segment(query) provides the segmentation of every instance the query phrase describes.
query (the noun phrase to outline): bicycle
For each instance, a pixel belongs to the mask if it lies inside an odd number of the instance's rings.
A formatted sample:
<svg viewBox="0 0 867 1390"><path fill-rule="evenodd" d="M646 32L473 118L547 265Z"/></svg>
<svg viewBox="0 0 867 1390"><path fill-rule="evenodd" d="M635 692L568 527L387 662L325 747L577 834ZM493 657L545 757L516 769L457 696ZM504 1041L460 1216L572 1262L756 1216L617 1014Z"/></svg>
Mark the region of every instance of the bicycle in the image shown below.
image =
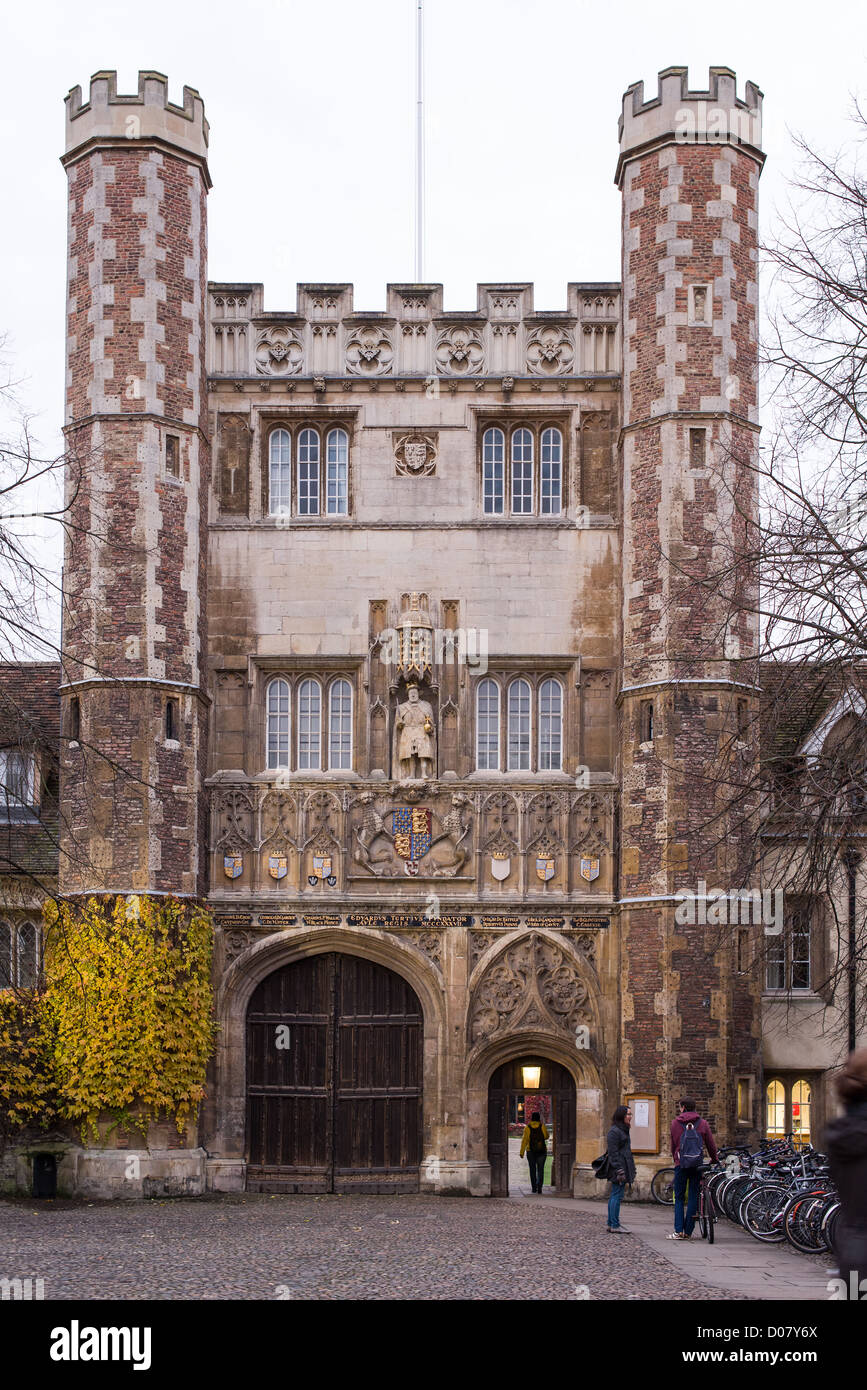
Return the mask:
<svg viewBox="0 0 867 1390"><path fill-rule="evenodd" d="M673 1167L657 1170L651 1182L651 1195L654 1201L660 1204L672 1206L674 1202L674 1179L675 1171Z"/></svg>
<svg viewBox="0 0 867 1390"><path fill-rule="evenodd" d="M699 1198L697 1216L697 1220L701 1237L707 1240L709 1244L714 1244L714 1231L715 1227L714 1204L708 1186L708 1179L714 1171L711 1167L702 1167L699 1174Z"/></svg>

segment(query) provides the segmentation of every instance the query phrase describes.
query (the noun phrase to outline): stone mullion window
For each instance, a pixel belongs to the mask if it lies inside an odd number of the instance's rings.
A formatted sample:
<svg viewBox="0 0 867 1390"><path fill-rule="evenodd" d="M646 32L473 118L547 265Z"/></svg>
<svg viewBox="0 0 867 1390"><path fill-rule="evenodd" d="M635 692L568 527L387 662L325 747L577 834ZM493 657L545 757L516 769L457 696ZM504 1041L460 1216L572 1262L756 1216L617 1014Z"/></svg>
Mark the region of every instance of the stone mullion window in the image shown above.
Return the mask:
<svg viewBox="0 0 867 1390"><path fill-rule="evenodd" d="M483 442L482 460L483 464L483 510L485 514L500 515L504 513L505 482L505 438L502 429L493 427L485 431Z"/></svg>
<svg viewBox="0 0 867 1390"><path fill-rule="evenodd" d="M17 925L0 920L0 989L9 988L32 989L38 986L40 972L40 930L37 924L28 921Z"/></svg>
<svg viewBox="0 0 867 1390"><path fill-rule="evenodd" d="M320 484L319 470L320 466L320 439L317 430L306 428L299 432L297 451L298 483L298 515L318 515L320 508L319 500Z"/></svg>
<svg viewBox="0 0 867 1390"><path fill-rule="evenodd" d="M507 771L531 771L532 727L532 691L529 681L524 678L519 678L512 681L508 689L508 727L507 731L508 743Z"/></svg>
<svg viewBox="0 0 867 1390"><path fill-rule="evenodd" d="M559 515L562 510L562 438L560 430L550 426L542 431L540 455L540 510L542 515Z"/></svg>
<svg viewBox="0 0 867 1390"><path fill-rule="evenodd" d="M532 515L534 510L534 442L531 430L524 428L514 429L511 439L511 510L514 515Z"/></svg>
<svg viewBox="0 0 867 1390"><path fill-rule="evenodd" d="M268 769L290 768L290 724L291 700L289 681L279 678L270 682L266 693L267 725L266 731L267 745L267 765Z"/></svg>
<svg viewBox="0 0 867 1390"><path fill-rule="evenodd" d="M563 689L559 681L554 679L546 679L540 686L538 697L539 709L538 719L539 733L539 771L562 771L563 725Z"/></svg>
<svg viewBox="0 0 867 1390"><path fill-rule="evenodd" d="M326 514L331 515L348 515L348 434L341 428L336 428L329 431L326 444Z"/></svg>
<svg viewBox="0 0 867 1390"><path fill-rule="evenodd" d="M269 515L291 515L292 461L291 437L288 430L280 427L272 430L269 436Z"/></svg>
<svg viewBox="0 0 867 1390"><path fill-rule="evenodd" d="M328 740L329 756L328 765L330 770L349 770L352 766L352 688L350 682L342 678L333 680L329 689L328 722Z"/></svg>
<svg viewBox="0 0 867 1390"><path fill-rule="evenodd" d="M500 771L500 690L496 681L486 678L478 683L476 694L476 766L478 770Z"/></svg>

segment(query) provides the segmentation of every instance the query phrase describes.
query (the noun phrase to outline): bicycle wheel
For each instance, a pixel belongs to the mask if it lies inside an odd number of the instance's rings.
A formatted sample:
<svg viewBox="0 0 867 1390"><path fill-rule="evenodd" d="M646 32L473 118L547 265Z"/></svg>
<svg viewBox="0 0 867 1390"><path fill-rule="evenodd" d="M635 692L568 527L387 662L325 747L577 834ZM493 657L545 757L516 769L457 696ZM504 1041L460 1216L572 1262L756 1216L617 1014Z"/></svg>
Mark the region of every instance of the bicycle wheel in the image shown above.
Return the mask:
<svg viewBox="0 0 867 1390"><path fill-rule="evenodd" d="M655 1173L651 1183L651 1193L653 1200L660 1204L667 1205L674 1205L674 1168L664 1168Z"/></svg>
<svg viewBox="0 0 867 1390"><path fill-rule="evenodd" d="M707 1200L706 1220L707 1228L707 1237L708 1243L712 1245L714 1242L714 1236L715 1220L713 1204L711 1200Z"/></svg>
<svg viewBox="0 0 867 1390"><path fill-rule="evenodd" d="M780 1214L785 1198L785 1191L775 1184L754 1188L743 1200L740 1210L743 1227L756 1239L764 1243L781 1243L786 1239Z"/></svg>
<svg viewBox="0 0 867 1390"><path fill-rule="evenodd" d="M697 1217L697 1222L700 1234L702 1239L706 1239L708 1230L707 1217L704 1210L700 1207Z"/></svg>

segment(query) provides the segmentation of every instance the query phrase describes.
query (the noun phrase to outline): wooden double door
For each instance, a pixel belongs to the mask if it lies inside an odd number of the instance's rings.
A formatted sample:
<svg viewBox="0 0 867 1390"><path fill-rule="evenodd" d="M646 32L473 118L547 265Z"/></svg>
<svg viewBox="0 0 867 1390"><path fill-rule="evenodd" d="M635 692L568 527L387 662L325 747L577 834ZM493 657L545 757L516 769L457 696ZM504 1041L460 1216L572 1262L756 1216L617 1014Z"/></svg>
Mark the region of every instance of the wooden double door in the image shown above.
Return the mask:
<svg viewBox="0 0 867 1390"><path fill-rule="evenodd" d="M417 996L404 979L380 965L354 956L332 953L314 956L279 969L260 983L250 1001L247 1014L247 1189L270 1192L417 1192L422 1146L422 1086L423 1018Z"/></svg>
<svg viewBox="0 0 867 1390"><path fill-rule="evenodd" d="M534 1057L524 1057L504 1063L491 1077L488 1095L488 1157L491 1167L491 1196L506 1197L509 1191L509 1118L511 1097L527 1095L528 1090L523 1081L523 1066L540 1066L540 1082L532 1089L539 1094L550 1094L552 1101L553 1159L552 1169L553 1185L558 1196L573 1196L572 1177L576 1144L576 1093L574 1080L566 1068L560 1064Z"/></svg>

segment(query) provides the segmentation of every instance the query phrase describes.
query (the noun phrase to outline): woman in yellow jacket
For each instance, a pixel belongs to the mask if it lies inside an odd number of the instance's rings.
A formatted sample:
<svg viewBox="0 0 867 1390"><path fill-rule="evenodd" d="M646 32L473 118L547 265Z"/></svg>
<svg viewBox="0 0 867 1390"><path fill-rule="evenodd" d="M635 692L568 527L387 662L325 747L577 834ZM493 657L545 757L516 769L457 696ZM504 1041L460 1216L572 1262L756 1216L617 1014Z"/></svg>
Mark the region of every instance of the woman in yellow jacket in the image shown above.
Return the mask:
<svg viewBox="0 0 867 1390"><path fill-rule="evenodd" d="M529 1166L532 1190L534 1194L542 1195L544 1168L547 1155L547 1145L548 1133L543 1123L539 1112L534 1112L524 1129L521 1144L520 1157L527 1155Z"/></svg>

